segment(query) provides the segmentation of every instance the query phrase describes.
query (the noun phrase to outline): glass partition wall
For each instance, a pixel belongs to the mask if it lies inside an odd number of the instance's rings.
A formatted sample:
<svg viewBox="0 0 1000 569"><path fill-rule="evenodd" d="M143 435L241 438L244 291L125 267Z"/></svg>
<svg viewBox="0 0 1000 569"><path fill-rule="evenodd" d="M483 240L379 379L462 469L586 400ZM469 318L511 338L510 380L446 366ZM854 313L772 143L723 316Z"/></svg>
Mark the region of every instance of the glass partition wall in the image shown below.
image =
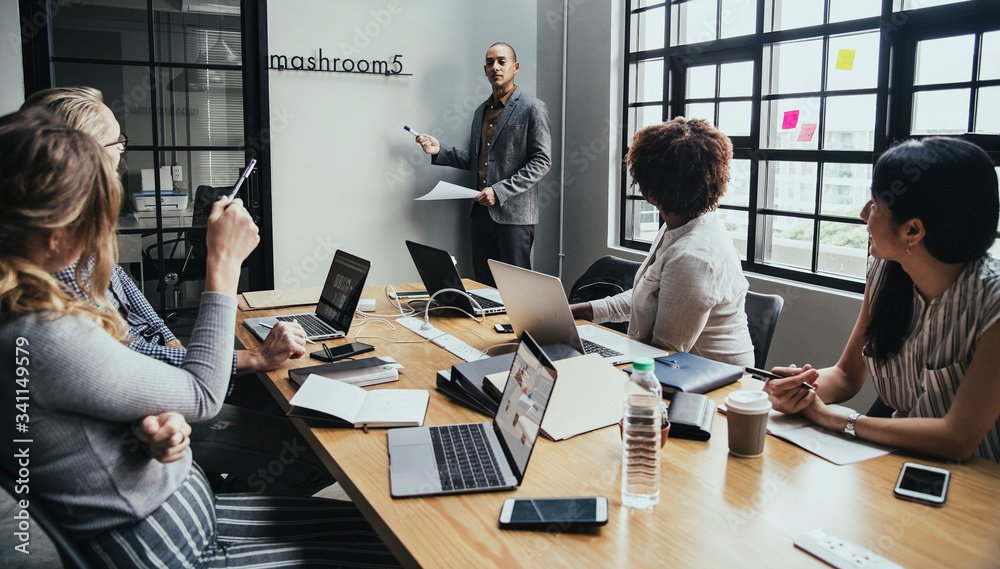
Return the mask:
<svg viewBox="0 0 1000 569"><path fill-rule="evenodd" d="M83 0L70 4L50 3L46 10L47 27L32 39L36 74L27 78L26 92L50 86L90 86L99 89L129 140L119 168L126 198L119 218L119 262L156 309L165 315L196 311L204 282L205 260L204 240L207 211L214 199L230 190L250 157L256 157L260 164L240 192L262 230L262 246L244 267L240 289L269 288L270 239L266 232L269 223L263 209L267 149L245 144L265 121L259 105L260 96L257 49L244 50L247 37L255 45L258 27L257 3L234 0L139 0L127 2L111 0ZM39 59L50 62L47 70L42 70ZM49 49L48 58L39 56L43 49Z"/></svg>

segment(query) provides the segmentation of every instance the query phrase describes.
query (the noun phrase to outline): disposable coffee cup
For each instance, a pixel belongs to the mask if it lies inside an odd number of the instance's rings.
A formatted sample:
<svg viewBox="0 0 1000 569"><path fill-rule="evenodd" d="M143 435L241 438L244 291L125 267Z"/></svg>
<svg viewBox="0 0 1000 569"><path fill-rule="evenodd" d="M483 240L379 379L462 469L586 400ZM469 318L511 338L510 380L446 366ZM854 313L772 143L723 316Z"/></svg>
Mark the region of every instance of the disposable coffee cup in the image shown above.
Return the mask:
<svg viewBox="0 0 1000 569"><path fill-rule="evenodd" d="M730 394L726 399L729 448L731 454L738 457L749 458L759 457L763 454L769 413L772 407L767 393L760 391L737 391Z"/></svg>

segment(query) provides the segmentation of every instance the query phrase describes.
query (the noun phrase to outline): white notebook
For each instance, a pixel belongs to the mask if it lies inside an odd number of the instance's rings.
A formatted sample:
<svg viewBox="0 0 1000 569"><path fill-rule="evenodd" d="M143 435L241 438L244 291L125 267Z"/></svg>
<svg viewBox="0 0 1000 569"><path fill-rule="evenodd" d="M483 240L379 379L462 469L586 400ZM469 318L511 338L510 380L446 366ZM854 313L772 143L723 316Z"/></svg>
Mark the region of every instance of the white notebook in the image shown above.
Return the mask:
<svg viewBox="0 0 1000 569"><path fill-rule="evenodd" d="M426 390L404 389L384 389L368 391L346 383L313 374L308 377L290 401L292 407L287 414L292 417L310 418L350 424L356 428L372 427L422 426L429 400L429 394Z"/></svg>

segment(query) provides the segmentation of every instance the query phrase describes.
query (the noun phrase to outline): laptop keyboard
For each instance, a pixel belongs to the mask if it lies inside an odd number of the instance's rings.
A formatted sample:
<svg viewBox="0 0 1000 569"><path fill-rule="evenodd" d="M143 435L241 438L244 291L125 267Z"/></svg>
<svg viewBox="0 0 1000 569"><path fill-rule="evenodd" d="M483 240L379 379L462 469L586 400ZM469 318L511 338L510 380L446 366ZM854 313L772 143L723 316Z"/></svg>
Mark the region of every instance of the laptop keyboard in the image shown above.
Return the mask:
<svg viewBox="0 0 1000 569"><path fill-rule="evenodd" d="M487 310L495 308L500 308L504 306L503 304L481 296L473 293L469 293L479 304L484 310Z"/></svg>
<svg viewBox="0 0 1000 569"><path fill-rule="evenodd" d="M584 350L586 354L596 353L604 357L615 357L623 355L622 353L602 345L586 339L582 339Z"/></svg>
<svg viewBox="0 0 1000 569"><path fill-rule="evenodd" d="M336 331L313 314L309 313L285 316L276 316L277 320L285 322L297 322L302 326L308 337L326 336L337 333Z"/></svg>
<svg viewBox="0 0 1000 569"><path fill-rule="evenodd" d="M502 486L502 478L499 464L487 440L483 423L436 426L429 428L442 489L447 491L452 490L485 488Z"/></svg>

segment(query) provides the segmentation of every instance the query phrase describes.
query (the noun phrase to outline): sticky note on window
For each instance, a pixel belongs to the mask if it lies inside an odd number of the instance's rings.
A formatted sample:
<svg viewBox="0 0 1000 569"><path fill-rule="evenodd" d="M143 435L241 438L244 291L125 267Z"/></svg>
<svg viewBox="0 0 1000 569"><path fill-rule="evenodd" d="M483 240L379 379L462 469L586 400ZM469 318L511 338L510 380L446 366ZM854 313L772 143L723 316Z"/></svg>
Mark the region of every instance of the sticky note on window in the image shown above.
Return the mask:
<svg viewBox="0 0 1000 569"><path fill-rule="evenodd" d="M835 68L838 70L852 70L856 53L856 50L841 49L839 50Z"/></svg>
<svg viewBox="0 0 1000 569"><path fill-rule="evenodd" d="M786 111L783 116L782 129L786 130L789 129L793 129L797 126L800 110L794 110L792 111Z"/></svg>
<svg viewBox="0 0 1000 569"><path fill-rule="evenodd" d="M807 123L803 123L799 134L796 141L803 142L808 142L812 140L816 129L818 124Z"/></svg>

